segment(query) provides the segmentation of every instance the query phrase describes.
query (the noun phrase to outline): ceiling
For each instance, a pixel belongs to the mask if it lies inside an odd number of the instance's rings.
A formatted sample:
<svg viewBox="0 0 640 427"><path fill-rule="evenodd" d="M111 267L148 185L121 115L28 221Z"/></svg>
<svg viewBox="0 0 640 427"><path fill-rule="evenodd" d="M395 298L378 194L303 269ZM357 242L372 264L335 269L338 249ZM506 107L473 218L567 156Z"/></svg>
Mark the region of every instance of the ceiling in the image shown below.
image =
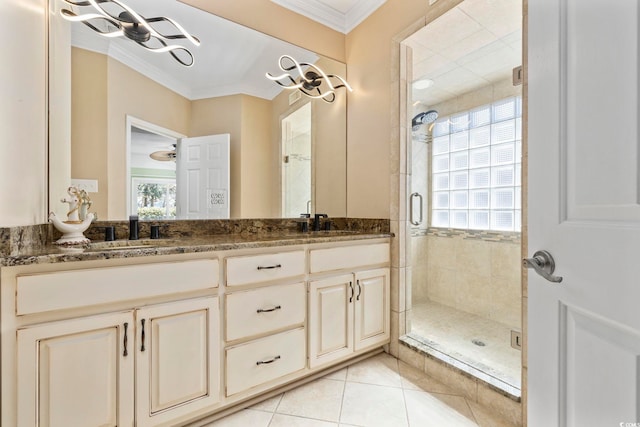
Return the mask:
<svg viewBox="0 0 640 427"><path fill-rule="evenodd" d="M282 72L278 67L278 58L285 53L302 62L315 63L318 57L315 53L174 0L127 0L126 4L146 18L165 16L173 19L202 42L200 46L194 46L186 41L177 43L189 48L194 57L194 64L191 68L181 65L168 54L151 52L122 37L108 38L100 36L83 24L64 21L57 13L54 18L70 26L72 33L72 45L107 54L166 87L191 100L238 94L246 94L272 100L282 89L265 77L266 71L279 76ZM82 9L75 8L76 13L88 13L91 9L86 7ZM116 15L123 10L113 6L111 12ZM163 32L173 32L173 28L161 27ZM65 4L59 8L70 8Z"/></svg>
<svg viewBox="0 0 640 427"><path fill-rule="evenodd" d="M202 41L201 47L189 46L195 58L195 66L187 68L177 63L167 54L151 53L127 40L100 37L80 23L71 25L74 45L108 54L189 99L198 99L242 93L272 100L280 91L280 87L265 78L265 71L280 75L276 58L286 53L303 62L315 63L317 56L306 50L174 0L128 0L127 4L144 16L170 16ZM414 66L413 71L414 79L427 78L435 82L429 89L413 90L413 99L432 105L508 77L512 68L521 64L521 2L510 0L466 0L404 41L413 49ZM348 32L383 4L387 0L270 0L280 5L342 32Z"/></svg>
<svg viewBox="0 0 640 427"><path fill-rule="evenodd" d="M511 77L513 68L522 65L522 15L521 2L510 0L466 0L405 40L404 43L413 49L413 80L429 79L434 83L427 89L413 89L413 100L421 102L425 105L433 105Z"/></svg>
<svg viewBox="0 0 640 427"><path fill-rule="evenodd" d="M344 34L348 33L382 5L387 0L270 0L277 4L309 18Z"/></svg>

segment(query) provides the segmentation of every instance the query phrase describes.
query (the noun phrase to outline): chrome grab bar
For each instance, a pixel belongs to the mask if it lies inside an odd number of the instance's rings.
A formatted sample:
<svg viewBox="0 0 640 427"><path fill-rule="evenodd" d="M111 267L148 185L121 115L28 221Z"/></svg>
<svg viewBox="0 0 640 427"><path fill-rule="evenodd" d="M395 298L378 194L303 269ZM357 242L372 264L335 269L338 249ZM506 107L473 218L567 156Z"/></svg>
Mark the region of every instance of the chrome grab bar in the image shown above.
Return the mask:
<svg viewBox="0 0 640 427"><path fill-rule="evenodd" d="M412 225L416 225L416 226L421 224L423 220L423 198L421 194L417 192L415 192L410 195L410 221ZM419 213L419 220L417 221L414 220L414 200L416 197L419 198L419 208L420 206Z"/></svg>

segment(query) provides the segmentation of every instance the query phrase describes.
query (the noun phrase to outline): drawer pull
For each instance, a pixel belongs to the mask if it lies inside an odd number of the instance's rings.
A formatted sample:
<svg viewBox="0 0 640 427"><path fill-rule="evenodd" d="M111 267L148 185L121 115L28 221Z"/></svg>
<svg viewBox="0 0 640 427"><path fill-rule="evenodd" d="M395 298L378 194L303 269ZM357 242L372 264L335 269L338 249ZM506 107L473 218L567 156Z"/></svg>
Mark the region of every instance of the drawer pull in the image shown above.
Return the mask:
<svg viewBox="0 0 640 427"><path fill-rule="evenodd" d="M259 266L258 265L257 270L264 270L273 269L282 268L282 265L280 264L275 264L277 265L265 266Z"/></svg>
<svg viewBox="0 0 640 427"><path fill-rule="evenodd" d="M123 355L125 358L128 354L127 346L128 344L128 338L127 334L128 324L126 321L123 326L124 326L124 331L123 346L124 348Z"/></svg>
<svg viewBox="0 0 640 427"><path fill-rule="evenodd" d="M259 309L258 308L257 313L263 313L272 312L278 310L280 310L282 307L279 305L278 305L274 307L269 309Z"/></svg>
<svg viewBox="0 0 640 427"><path fill-rule="evenodd" d="M257 361L256 364L257 365L269 364L274 362L277 360L281 359L281 357L279 354L271 359L263 361Z"/></svg>
<svg viewBox="0 0 640 427"><path fill-rule="evenodd" d="M361 292L362 292L362 288L360 284L360 280L357 280L358 293L356 299L358 301L360 300Z"/></svg>
<svg viewBox="0 0 640 427"><path fill-rule="evenodd" d="M145 319L141 319L141 347L140 351L143 352L145 351Z"/></svg>

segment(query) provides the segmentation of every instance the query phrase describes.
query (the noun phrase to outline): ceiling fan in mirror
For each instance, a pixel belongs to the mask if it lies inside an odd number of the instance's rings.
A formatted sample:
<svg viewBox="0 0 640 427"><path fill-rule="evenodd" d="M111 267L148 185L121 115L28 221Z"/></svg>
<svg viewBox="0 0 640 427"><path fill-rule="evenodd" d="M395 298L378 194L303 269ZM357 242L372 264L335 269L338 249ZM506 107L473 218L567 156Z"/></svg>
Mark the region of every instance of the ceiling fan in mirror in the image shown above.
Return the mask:
<svg viewBox="0 0 640 427"><path fill-rule="evenodd" d="M149 154L149 157L154 160L159 161L176 161L177 153L176 148L176 144L173 144L173 150L162 150L153 152Z"/></svg>
<svg viewBox="0 0 640 427"><path fill-rule="evenodd" d="M172 19L167 17L159 17L145 18L127 5L117 0L62 0L67 4L77 7L84 12L78 14L68 9L60 9L62 17L73 22L80 22L99 34L109 38L123 37L134 42L152 52L161 53L167 52L180 64L188 67L193 65L194 58L191 52L183 46L176 44L168 44L175 40L186 39L196 46L200 46L200 41L194 36L189 34L182 26ZM171 26L178 32L174 34L163 34L151 24L159 24L166 26ZM84 13L85 8L92 8Z"/></svg>

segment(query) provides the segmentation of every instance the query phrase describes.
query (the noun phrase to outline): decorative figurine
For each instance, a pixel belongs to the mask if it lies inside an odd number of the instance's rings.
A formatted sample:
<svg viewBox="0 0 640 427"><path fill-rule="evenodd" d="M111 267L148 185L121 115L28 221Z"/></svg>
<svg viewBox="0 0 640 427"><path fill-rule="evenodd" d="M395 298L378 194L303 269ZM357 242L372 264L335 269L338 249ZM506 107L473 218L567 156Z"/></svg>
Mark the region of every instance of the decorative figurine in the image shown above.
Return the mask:
<svg viewBox="0 0 640 427"><path fill-rule="evenodd" d="M68 197L61 199L61 202L69 204L69 210L67 214L67 220L63 221L58 218L54 212L49 213L49 219L57 230L63 233L63 236L54 243L61 245L72 245L85 244L91 242L82 234L90 225L94 218L94 213L86 213L92 203L86 191L80 190L74 186L70 186L67 191Z"/></svg>

